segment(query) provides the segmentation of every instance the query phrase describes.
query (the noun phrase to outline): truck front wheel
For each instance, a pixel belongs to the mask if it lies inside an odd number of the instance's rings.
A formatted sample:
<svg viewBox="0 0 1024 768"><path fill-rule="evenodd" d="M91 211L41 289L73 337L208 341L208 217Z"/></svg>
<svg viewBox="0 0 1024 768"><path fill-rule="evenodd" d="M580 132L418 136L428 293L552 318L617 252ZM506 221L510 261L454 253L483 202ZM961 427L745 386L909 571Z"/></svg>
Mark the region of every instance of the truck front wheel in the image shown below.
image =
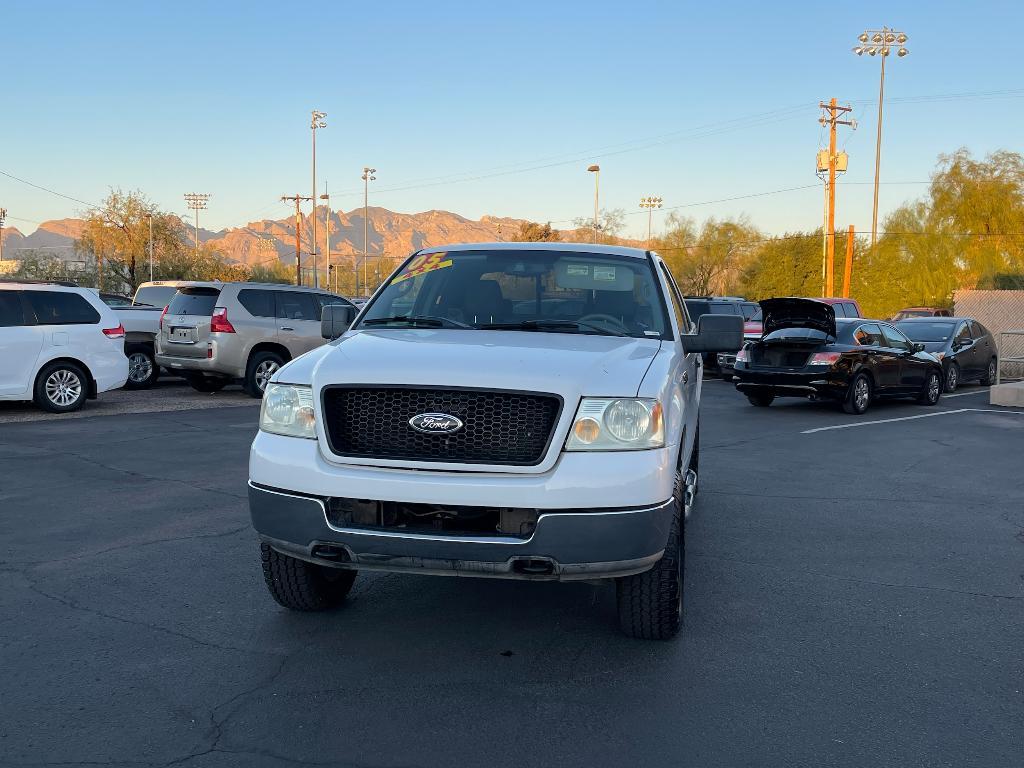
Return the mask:
<svg viewBox="0 0 1024 768"><path fill-rule="evenodd" d="M263 542L260 546L262 567L267 588L273 598L282 606L295 611L321 611L336 607L342 603L349 592L357 575L356 571L320 566L279 553Z"/></svg>
<svg viewBox="0 0 1024 768"><path fill-rule="evenodd" d="M672 519L669 536L664 555L653 568L642 573L617 579L617 602L620 628L628 636L641 639L660 640L670 640L677 635L682 624L684 568L684 528L682 520L683 478L677 474L671 506Z"/></svg>

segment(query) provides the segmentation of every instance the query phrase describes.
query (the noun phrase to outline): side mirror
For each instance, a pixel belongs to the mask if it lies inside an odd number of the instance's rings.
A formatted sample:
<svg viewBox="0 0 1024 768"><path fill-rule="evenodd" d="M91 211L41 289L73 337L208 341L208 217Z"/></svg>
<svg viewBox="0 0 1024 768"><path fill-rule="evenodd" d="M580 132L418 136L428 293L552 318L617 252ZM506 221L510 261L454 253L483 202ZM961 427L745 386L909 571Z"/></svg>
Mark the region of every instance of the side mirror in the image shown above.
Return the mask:
<svg viewBox="0 0 1024 768"><path fill-rule="evenodd" d="M682 345L685 352L690 353L702 353L735 352L743 347L743 330L744 324L741 316L735 315L704 314L698 317L696 327L696 333L681 335Z"/></svg>
<svg viewBox="0 0 1024 768"><path fill-rule="evenodd" d="M357 309L353 305L343 304L334 304L323 307L321 319L321 334L324 339L333 340L341 336L351 325L357 313Z"/></svg>
<svg viewBox="0 0 1024 768"><path fill-rule="evenodd" d="M925 351L925 345L922 343L912 343L912 348L915 353Z"/></svg>

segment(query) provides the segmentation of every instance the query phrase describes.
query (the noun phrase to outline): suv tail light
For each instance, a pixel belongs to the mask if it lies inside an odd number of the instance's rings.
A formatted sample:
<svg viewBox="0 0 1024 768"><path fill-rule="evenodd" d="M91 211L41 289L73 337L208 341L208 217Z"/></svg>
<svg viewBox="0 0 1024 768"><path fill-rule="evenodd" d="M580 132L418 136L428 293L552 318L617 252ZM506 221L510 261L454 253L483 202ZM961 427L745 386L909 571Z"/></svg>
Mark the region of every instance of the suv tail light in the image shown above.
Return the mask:
<svg viewBox="0 0 1024 768"><path fill-rule="evenodd" d="M164 318L168 311L169 305L165 305L161 313L158 326L162 331Z"/></svg>
<svg viewBox="0 0 1024 768"><path fill-rule="evenodd" d="M119 323L119 325L115 327L102 329L103 334L112 339L123 338L125 337L125 330L122 324Z"/></svg>
<svg viewBox="0 0 1024 768"><path fill-rule="evenodd" d="M236 333L232 325L228 320L225 307L214 307L211 317L211 332Z"/></svg>
<svg viewBox="0 0 1024 768"><path fill-rule="evenodd" d="M749 355L748 350L744 347L738 351L735 358L735 362L749 362Z"/></svg>
<svg viewBox="0 0 1024 768"><path fill-rule="evenodd" d="M834 365L841 357L841 353L837 352L819 352L812 355L808 363L810 365Z"/></svg>

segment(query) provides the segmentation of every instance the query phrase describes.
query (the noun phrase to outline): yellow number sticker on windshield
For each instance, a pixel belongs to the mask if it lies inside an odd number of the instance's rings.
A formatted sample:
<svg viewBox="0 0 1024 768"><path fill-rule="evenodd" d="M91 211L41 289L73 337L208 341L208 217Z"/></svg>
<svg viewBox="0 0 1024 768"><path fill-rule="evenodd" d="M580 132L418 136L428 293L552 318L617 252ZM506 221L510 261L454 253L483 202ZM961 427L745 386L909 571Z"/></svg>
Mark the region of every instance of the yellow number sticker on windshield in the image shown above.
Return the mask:
<svg viewBox="0 0 1024 768"><path fill-rule="evenodd" d="M436 270L450 267L453 263L446 252L422 254L413 259L402 273L395 277L392 283L396 283Z"/></svg>

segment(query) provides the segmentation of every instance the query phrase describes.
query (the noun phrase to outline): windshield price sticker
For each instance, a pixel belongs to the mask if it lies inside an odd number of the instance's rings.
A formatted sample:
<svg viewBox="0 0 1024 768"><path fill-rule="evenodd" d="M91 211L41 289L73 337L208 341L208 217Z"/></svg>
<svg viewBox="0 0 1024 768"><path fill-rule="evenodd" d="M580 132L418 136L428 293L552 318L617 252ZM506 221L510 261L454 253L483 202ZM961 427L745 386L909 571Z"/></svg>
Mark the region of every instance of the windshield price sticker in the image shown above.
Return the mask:
<svg viewBox="0 0 1024 768"><path fill-rule="evenodd" d="M613 266L603 266L595 265L593 276L595 281L609 281L614 282L616 279L616 268Z"/></svg>
<svg viewBox="0 0 1024 768"><path fill-rule="evenodd" d="M452 261L446 252L423 254L413 259L402 273L395 277L392 283L397 283L436 270L446 268L452 266Z"/></svg>

